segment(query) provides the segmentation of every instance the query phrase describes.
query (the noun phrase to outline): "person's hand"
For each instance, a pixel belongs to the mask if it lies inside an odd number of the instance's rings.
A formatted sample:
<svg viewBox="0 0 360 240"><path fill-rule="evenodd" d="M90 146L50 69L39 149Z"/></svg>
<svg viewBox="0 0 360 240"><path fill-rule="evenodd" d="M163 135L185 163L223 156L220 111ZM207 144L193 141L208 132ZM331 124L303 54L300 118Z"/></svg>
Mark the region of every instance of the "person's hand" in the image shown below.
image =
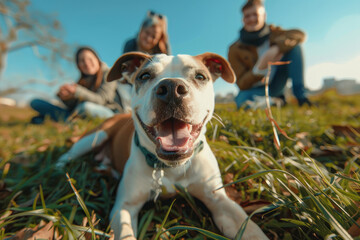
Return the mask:
<svg viewBox="0 0 360 240"><path fill-rule="evenodd" d="M57 95L58 95L60 99L65 100L73 99L75 96L76 88L76 84L65 84L61 86Z"/></svg>
<svg viewBox="0 0 360 240"><path fill-rule="evenodd" d="M285 45L290 47L294 47L298 42L297 40L293 39L286 39L284 42Z"/></svg>
<svg viewBox="0 0 360 240"><path fill-rule="evenodd" d="M278 46L274 45L273 44L258 60L258 68L259 70L263 70L267 68L269 62L274 62L278 61L282 58L283 54L281 54Z"/></svg>

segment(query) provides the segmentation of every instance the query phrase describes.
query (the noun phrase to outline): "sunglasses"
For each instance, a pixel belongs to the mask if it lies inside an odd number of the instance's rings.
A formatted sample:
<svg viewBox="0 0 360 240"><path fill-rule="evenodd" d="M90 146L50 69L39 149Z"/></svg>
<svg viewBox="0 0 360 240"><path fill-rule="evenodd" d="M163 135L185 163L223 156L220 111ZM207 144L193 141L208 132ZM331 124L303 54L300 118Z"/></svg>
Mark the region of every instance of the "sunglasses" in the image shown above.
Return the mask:
<svg viewBox="0 0 360 240"><path fill-rule="evenodd" d="M161 14L155 13L154 11L150 11L149 14L151 16L157 16L161 19L162 19L165 17Z"/></svg>

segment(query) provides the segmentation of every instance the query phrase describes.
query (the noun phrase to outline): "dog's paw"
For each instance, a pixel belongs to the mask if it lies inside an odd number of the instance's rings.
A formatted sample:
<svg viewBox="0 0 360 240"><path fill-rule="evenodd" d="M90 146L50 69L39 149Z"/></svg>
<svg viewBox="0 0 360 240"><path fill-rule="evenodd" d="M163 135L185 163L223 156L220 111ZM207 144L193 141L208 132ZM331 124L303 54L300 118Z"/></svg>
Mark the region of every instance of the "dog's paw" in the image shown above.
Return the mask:
<svg viewBox="0 0 360 240"><path fill-rule="evenodd" d="M269 239L263 232L260 228L258 230L254 231L250 232L252 231L246 231L244 235L243 235L241 239L244 240L269 240Z"/></svg>
<svg viewBox="0 0 360 240"><path fill-rule="evenodd" d="M60 157L55 164L55 167L60 170L62 170L69 161L70 163L70 157L68 153L66 153L61 156Z"/></svg>
<svg viewBox="0 0 360 240"><path fill-rule="evenodd" d="M249 221L246 228L245 232L241 239L244 240L267 240L269 239L264 233L259 226L252 221Z"/></svg>
<svg viewBox="0 0 360 240"><path fill-rule="evenodd" d="M133 236L129 236L131 235L127 236L120 237L120 240L135 240L137 239Z"/></svg>
<svg viewBox="0 0 360 240"><path fill-rule="evenodd" d="M240 239L243 240L269 240L268 236L267 238L265 234L261 235L256 235L244 236Z"/></svg>
<svg viewBox="0 0 360 240"><path fill-rule="evenodd" d="M130 224L126 223L122 223L124 224L121 224L121 228L120 237L119 239L130 240L136 240L135 235L134 237L134 232Z"/></svg>

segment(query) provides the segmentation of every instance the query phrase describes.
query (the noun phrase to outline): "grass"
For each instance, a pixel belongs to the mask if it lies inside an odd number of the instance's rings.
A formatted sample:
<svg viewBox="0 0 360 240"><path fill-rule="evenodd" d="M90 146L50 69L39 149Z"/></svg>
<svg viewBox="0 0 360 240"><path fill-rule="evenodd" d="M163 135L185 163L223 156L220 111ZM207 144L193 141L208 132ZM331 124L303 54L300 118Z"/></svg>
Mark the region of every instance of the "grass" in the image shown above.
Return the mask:
<svg viewBox="0 0 360 240"><path fill-rule="evenodd" d="M272 108L273 116L279 126L290 138L280 134L280 150L274 146L274 136L271 124L263 110L246 111L236 110L233 104L217 104L215 113L221 117L223 126L215 119L208 126L207 136L211 147L218 160L228 194L246 210L271 239L352 239L350 234L357 235L349 230L360 217L359 207L360 197L359 155L360 151L360 96L338 96L334 91L329 91L320 96L311 98L319 107L298 107L291 102L282 109ZM117 180L93 170L96 165L92 160L92 153L65 167L68 176L54 167L57 158L69 148L66 140L73 136L77 136L99 124L101 120L78 120L70 124L54 123L47 121L42 127L26 124L33 113L28 109L5 108L0 106L0 134L5 141L0 141L0 239L5 239L23 232L25 228L32 229L50 223L52 231L46 231L48 235L57 237L62 235L62 239L82 238L95 239L109 239L109 213L114 202ZM150 202L145 205L140 214L139 227L139 239L226 239L215 226L208 211L201 202L191 197L184 188L176 186L179 195L173 199L160 200L155 203ZM42 238L40 231L36 231L38 238Z"/></svg>

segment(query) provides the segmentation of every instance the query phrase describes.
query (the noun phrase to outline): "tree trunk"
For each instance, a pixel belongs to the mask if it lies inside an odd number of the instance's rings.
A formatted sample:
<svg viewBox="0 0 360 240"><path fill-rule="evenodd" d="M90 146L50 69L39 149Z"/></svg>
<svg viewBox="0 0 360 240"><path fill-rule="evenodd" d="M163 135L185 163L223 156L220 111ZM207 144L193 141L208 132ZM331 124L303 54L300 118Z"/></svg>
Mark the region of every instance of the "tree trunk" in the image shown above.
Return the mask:
<svg viewBox="0 0 360 240"><path fill-rule="evenodd" d="M1 53L0 54L0 80L2 80L3 73L5 69L6 65L7 55L8 54L3 52Z"/></svg>

